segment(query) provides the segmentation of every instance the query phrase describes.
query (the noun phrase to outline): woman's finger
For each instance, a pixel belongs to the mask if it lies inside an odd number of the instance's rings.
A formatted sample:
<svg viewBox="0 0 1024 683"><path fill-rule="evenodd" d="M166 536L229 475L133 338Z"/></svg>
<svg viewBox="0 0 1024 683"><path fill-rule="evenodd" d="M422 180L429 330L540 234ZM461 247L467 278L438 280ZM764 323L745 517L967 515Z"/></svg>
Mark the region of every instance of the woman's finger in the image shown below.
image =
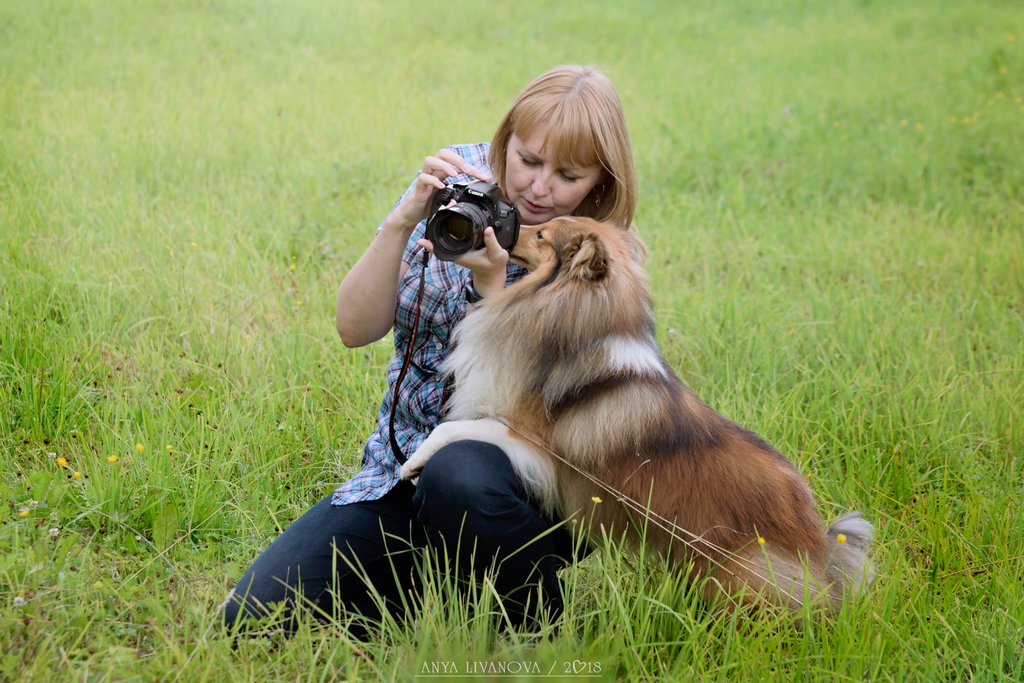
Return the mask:
<svg viewBox="0 0 1024 683"><path fill-rule="evenodd" d="M491 227L487 227L484 232L484 243L486 250L488 259L493 262L499 262L508 259L507 251L501 246L497 239L494 229Z"/></svg>
<svg viewBox="0 0 1024 683"><path fill-rule="evenodd" d="M443 180L432 174L424 171L420 173L419 180L420 184L423 186L431 187L442 191L445 187Z"/></svg>
<svg viewBox="0 0 1024 683"><path fill-rule="evenodd" d="M471 164L460 156L452 151L447 149L443 149L438 152L436 157L432 157L446 163L452 168L456 169L458 173L450 173L448 177L461 174L467 175L482 180L489 181L491 177L489 173Z"/></svg>
<svg viewBox="0 0 1024 683"><path fill-rule="evenodd" d="M439 156L429 156L424 159L422 170L423 173L431 175L442 180L461 174L461 169L449 161Z"/></svg>

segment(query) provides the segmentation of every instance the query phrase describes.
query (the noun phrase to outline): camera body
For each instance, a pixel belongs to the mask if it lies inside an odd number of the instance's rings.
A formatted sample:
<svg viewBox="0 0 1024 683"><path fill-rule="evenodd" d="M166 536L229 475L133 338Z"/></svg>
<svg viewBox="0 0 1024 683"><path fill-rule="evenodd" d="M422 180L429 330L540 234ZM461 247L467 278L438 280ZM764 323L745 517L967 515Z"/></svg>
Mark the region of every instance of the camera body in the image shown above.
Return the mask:
<svg viewBox="0 0 1024 683"><path fill-rule="evenodd" d="M434 246L433 255L441 260L452 261L471 250L484 248L484 230L489 226L493 227L499 245L509 251L519 238L520 216L516 206L506 201L499 187L492 183L478 181L467 184L454 184L438 191L433 199L425 236ZM445 206L454 200L454 205Z"/></svg>

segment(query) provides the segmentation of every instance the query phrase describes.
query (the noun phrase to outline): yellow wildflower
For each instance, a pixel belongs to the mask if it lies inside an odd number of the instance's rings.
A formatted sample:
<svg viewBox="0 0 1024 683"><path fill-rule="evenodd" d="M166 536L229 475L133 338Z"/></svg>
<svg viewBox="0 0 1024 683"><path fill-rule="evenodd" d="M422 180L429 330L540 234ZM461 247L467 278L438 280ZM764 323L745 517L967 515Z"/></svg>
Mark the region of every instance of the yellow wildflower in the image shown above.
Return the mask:
<svg viewBox="0 0 1024 683"><path fill-rule="evenodd" d="M600 504L604 501L599 497L595 496L591 499L594 504Z"/></svg>
<svg viewBox="0 0 1024 683"><path fill-rule="evenodd" d="M58 466L64 468L68 467L69 463L69 461L64 457L62 456L57 458L56 462L57 462Z"/></svg>
<svg viewBox="0 0 1024 683"><path fill-rule="evenodd" d="M846 535L839 533L836 538L837 542L841 545L846 543L847 539Z"/></svg>
<svg viewBox="0 0 1024 683"><path fill-rule="evenodd" d="M141 443L137 443L135 447L136 451L140 453L144 452L145 450L145 446Z"/></svg>
<svg viewBox="0 0 1024 683"><path fill-rule="evenodd" d="M82 477L82 473L79 471L75 471L72 476L75 480L80 480Z"/></svg>
<svg viewBox="0 0 1024 683"><path fill-rule="evenodd" d="M119 460L119 456L115 454L108 457L108 461L112 464L116 464Z"/></svg>
<svg viewBox="0 0 1024 683"><path fill-rule="evenodd" d="M759 536L757 540L757 541L760 546L764 546L766 543L766 539L763 537Z"/></svg>

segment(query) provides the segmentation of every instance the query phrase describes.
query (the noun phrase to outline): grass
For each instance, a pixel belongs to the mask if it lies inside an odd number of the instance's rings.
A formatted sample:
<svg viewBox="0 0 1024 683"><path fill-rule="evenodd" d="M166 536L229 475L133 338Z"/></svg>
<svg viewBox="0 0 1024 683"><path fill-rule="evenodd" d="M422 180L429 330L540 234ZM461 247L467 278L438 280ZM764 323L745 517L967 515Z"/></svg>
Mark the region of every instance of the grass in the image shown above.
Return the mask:
<svg viewBox="0 0 1024 683"><path fill-rule="evenodd" d="M568 680L804 679L1021 680L1024 655L1024 420L1024 135L1024 10L1011 2L663 2L495 5L394 3L7 0L0 13L0 680L410 680L446 663L485 679L493 666ZM382 395L388 342L345 351L333 331L334 292L423 157L446 144L487 139L512 98L534 75L566 61L601 65L619 85L633 134L642 194L638 223L653 253L649 264L665 356L705 400L779 446L808 474L828 518L857 507L878 525L878 581L829 624L719 616L701 604L694 586L650 559L603 548L566 575L571 591L566 617L543 636L495 635L486 615L499 607L484 585L470 614L438 576L414 627L387 625L376 643L356 644L340 628L303 628L291 641L269 635L233 645L220 630L216 605L278 531L355 472Z"/></svg>

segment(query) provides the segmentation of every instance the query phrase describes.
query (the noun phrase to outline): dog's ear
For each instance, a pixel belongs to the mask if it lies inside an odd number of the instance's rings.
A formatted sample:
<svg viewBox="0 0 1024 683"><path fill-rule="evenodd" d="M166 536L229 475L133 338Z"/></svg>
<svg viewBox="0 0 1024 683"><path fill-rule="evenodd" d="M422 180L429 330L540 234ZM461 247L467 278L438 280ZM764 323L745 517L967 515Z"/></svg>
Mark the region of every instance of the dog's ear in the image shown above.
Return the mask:
<svg viewBox="0 0 1024 683"><path fill-rule="evenodd" d="M565 248L563 255L563 262L567 262L569 275L574 278L591 281L599 280L607 274L608 266L608 254L598 235L591 234L584 234L572 238Z"/></svg>

